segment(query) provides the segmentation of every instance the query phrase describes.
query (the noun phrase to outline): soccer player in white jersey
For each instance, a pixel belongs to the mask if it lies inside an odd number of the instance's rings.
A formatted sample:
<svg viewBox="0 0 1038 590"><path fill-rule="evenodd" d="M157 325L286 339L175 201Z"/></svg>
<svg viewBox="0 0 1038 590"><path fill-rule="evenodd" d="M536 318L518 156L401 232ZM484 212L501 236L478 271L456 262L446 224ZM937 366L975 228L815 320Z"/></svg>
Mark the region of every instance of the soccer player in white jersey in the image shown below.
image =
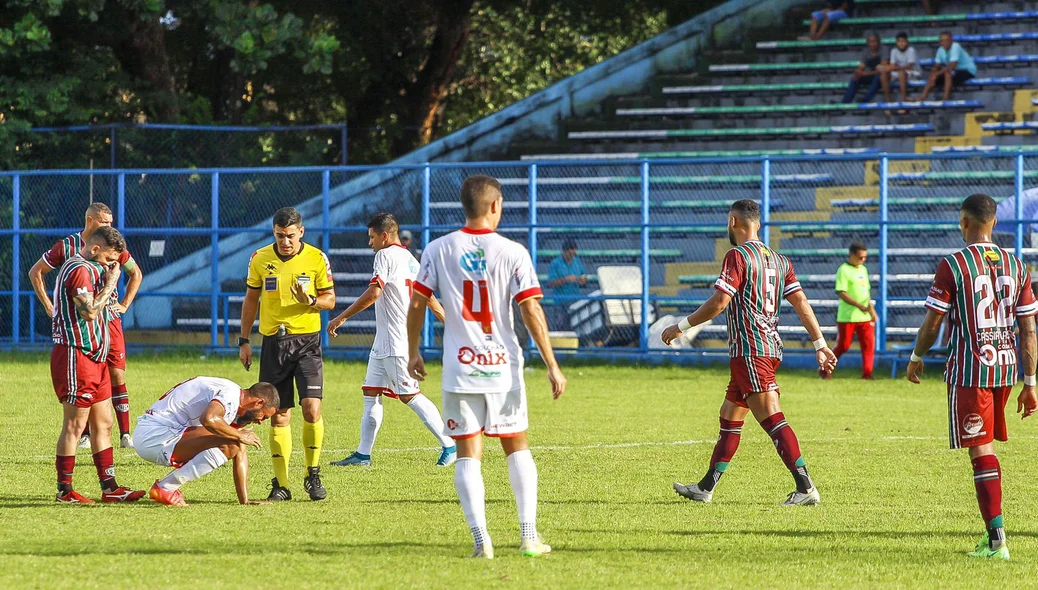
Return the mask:
<svg viewBox="0 0 1038 590"><path fill-rule="evenodd" d="M168 475L154 483L149 496L158 503L174 506L187 506L179 487L211 472L234 458L234 482L239 502L243 504L267 503L249 501L247 491L248 460L246 446L261 447L260 439L255 433L241 427L250 424L259 424L270 418L280 407L280 397L273 384L260 382L245 390L230 380L212 377L194 377L175 386L156 401L138 420L135 432L137 453L144 459L155 464L176 468Z"/></svg>
<svg viewBox="0 0 1038 590"><path fill-rule="evenodd" d="M391 213L379 213L368 224L369 244L375 253L373 275L365 292L344 311L328 323L327 333L335 338L338 329L350 318L374 304L376 315L376 335L369 357L366 375L363 384L364 406L361 421L360 441L357 450L345 458L331 464L342 466L367 466L371 464L372 449L383 419L382 395L397 398L413 411L438 440L442 448L436 466L449 466L456 460L456 445L445 433L443 421L435 404L421 393L418 381L408 375L407 368L407 342L406 331L407 309L411 296L412 286L419 269L419 261L400 243L398 222ZM429 308L443 322L443 308L432 298Z"/></svg>
<svg viewBox="0 0 1038 590"><path fill-rule="evenodd" d="M517 301L523 320L544 361L553 395L556 400L565 391L566 379L558 366L549 339L545 316L539 302L542 296L535 269L527 248L495 233L502 217L503 199L500 182L490 176L478 175L463 180L460 197L467 221L463 228L430 242L422 254L422 261L408 313L409 374L422 381L427 374L420 351L421 333L427 306L434 292L439 292L446 316L443 340L443 409L447 432L459 446L454 481L475 546L474 558L494 558L493 546L487 529L484 483L481 472L483 435L500 438L506 456L511 485L517 504L521 537L521 553L527 557L550 553L550 547L542 542L536 530L537 472L526 437L528 422L525 386L523 379L523 352L515 332L511 300Z"/></svg>

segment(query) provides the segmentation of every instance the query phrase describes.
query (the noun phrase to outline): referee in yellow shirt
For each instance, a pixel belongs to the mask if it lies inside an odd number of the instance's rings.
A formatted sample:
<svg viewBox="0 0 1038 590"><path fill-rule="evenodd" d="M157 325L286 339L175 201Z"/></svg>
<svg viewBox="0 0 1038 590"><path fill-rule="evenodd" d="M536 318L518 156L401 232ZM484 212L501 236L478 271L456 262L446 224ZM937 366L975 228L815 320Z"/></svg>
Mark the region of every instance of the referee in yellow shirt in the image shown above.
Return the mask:
<svg viewBox="0 0 1038 590"><path fill-rule="evenodd" d="M270 445L275 476L268 501L290 500L292 496L288 486L288 465L292 449L290 411L295 405L293 383L298 391L303 414L303 441L307 474L302 483L312 500L323 500L327 494L319 476L319 461L324 432L321 411L323 392L323 361L320 337L321 327L320 311L333 309L335 305L334 283L328 259L320 249L303 242L304 228L299 211L287 206L273 215L273 231L275 243L255 251L250 259L246 293L241 315L240 360L246 369L250 368L253 355L249 338L258 308L260 313L260 332L263 336L259 380L274 384L280 395L280 410L272 417Z"/></svg>

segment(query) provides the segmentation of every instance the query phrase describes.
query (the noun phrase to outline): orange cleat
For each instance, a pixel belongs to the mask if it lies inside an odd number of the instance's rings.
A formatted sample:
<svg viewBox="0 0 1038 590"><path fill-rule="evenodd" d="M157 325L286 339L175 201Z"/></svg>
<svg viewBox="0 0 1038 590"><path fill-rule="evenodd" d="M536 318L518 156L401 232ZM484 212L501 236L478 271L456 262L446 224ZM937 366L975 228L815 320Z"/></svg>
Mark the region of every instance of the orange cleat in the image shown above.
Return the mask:
<svg viewBox="0 0 1038 590"><path fill-rule="evenodd" d="M59 503L69 503L90 504L94 504L95 501L84 496L73 490L71 490L64 494L58 493L55 500Z"/></svg>
<svg viewBox="0 0 1038 590"><path fill-rule="evenodd" d="M181 493L180 490L172 491L168 491L161 488L157 480L150 490L149 495L151 499L158 503L173 506L188 506Z"/></svg>
<svg viewBox="0 0 1038 590"><path fill-rule="evenodd" d="M101 499L102 503L129 503L138 501L146 494L143 490L135 491L123 486L121 486L109 491L103 491Z"/></svg>

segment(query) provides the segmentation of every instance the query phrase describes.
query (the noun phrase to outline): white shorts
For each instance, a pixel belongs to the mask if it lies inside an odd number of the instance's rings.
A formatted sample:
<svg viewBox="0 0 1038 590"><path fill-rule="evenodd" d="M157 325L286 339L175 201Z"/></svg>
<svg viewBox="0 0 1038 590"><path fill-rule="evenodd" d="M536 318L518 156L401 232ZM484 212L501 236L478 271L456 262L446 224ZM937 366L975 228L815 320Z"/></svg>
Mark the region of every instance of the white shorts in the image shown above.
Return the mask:
<svg viewBox="0 0 1038 590"><path fill-rule="evenodd" d="M138 418L137 426L134 430L134 446L137 453L142 459L159 465L176 467L172 461L174 450L187 429L180 427L173 427L155 422L147 414Z"/></svg>
<svg viewBox="0 0 1038 590"><path fill-rule="evenodd" d="M528 415L525 388L519 388L506 393L488 394L454 393L443 392L443 402L444 434L455 439L468 438L479 435L482 431L486 436L507 438L526 431L528 427Z"/></svg>
<svg viewBox="0 0 1038 590"><path fill-rule="evenodd" d="M368 363L366 375L361 389L367 393L376 392L395 398L402 395L407 396L416 395L421 393L419 382L408 375L408 361L405 357L393 356L378 358L371 356Z"/></svg>

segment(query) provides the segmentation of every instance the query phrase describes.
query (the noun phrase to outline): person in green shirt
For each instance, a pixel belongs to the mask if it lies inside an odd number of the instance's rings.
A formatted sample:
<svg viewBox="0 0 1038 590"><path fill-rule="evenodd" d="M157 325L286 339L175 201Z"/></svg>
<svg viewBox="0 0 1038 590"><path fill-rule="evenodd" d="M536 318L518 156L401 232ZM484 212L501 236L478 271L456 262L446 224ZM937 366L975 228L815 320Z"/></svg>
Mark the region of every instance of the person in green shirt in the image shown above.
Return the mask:
<svg viewBox="0 0 1038 590"><path fill-rule="evenodd" d="M871 297L871 288L869 274L865 265L868 255L866 246L858 241L849 246L849 254L847 262L841 265L836 274L835 289L839 299L837 318L838 332L837 346L833 351L838 358L850 349L854 336L857 335L862 354L862 379L871 379L874 365L876 312ZM823 378L831 378L831 374L819 372Z"/></svg>

